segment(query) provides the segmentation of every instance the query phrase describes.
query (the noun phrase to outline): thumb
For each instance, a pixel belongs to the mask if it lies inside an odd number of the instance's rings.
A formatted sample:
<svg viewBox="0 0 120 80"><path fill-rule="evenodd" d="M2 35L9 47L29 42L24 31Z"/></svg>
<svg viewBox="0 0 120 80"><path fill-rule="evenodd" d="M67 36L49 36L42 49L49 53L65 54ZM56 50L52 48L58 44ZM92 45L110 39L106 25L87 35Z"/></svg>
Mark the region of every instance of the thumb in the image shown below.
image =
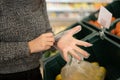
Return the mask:
<svg viewBox="0 0 120 80"><path fill-rule="evenodd" d="M82 28L80 27L82 26L77 26L73 28L68 31L69 34L72 35L73 35L79 32L79 30L80 32Z"/></svg>

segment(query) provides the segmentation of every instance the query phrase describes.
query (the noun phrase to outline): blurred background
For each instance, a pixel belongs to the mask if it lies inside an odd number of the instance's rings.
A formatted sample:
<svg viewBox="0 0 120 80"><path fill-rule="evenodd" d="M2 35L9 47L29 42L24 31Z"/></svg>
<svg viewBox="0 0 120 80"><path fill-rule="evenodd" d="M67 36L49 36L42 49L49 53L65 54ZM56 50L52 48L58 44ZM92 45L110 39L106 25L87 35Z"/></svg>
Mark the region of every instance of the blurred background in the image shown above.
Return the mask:
<svg viewBox="0 0 120 80"><path fill-rule="evenodd" d="M114 0L46 0L47 2L47 9L50 22L50 23L53 28L53 32L54 30L55 34L62 30L63 30L70 25L74 23L79 21L85 17L89 15L93 12L97 11L100 7L101 5L104 6L105 6L113 1Z"/></svg>

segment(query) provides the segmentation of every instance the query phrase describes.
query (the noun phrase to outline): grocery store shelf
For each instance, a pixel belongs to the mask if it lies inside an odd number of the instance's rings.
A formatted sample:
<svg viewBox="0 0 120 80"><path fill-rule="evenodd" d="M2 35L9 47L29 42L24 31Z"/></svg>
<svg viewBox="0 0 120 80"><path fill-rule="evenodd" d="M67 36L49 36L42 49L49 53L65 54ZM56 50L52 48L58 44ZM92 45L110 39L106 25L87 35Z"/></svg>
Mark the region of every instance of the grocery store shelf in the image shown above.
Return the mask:
<svg viewBox="0 0 120 80"><path fill-rule="evenodd" d="M50 21L58 21L62 22L67 21L80 21L81 18L49 18Z"/></svg>
<svg viewBox="0 0 120 80"><path fill-rule="evenodd" d="M88 2L86 3L90 2L89 3L97 2L108 3L113 1L111 0L45 0L48 2L53 2L58 3L56 2L65 3L75 3Z"/></svg>
<svg viewBox="0 0 120 80"><path fill-rule="evenodd" d="M49 7L47 11L50 12L83 12L81 13L86 12L92 12L96 10L94 9L89 10L91 9L88 10L84 10L80 9L76 10L72 9L74 10L68 9L49 9Z"/></svg>

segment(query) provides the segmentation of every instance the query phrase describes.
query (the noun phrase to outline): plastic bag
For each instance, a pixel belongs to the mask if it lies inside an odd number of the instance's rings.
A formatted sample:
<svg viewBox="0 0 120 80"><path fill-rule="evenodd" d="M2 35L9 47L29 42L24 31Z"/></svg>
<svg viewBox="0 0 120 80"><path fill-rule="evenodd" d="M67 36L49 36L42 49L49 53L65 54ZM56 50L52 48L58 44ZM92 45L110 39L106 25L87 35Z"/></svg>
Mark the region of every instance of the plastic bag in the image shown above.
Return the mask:
<svg viewBox="0 0 120 80"><path fill-rule="evenodd" d="M62 69L61 72L62 80L104 80L105 75L105 71L106 72L104 67L100 67L98 63L97 62L93 63L88 62L83 60L79 62L79 61L74 58L72 58L71 62L66 64Z"/></svg>

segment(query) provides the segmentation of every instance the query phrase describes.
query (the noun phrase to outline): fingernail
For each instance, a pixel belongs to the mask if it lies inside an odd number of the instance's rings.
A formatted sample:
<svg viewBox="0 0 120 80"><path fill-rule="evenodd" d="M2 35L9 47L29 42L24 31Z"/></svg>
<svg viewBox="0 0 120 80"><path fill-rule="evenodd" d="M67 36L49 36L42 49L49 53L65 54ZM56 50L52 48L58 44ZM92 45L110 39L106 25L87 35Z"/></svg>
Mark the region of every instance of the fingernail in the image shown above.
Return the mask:
<svg viewBox="0 0 120 80"><path fill-rule="evenodd" d="M80 25L76 27L80 29L79 30L75 32L75 34L79 32L80 30L81 32L81 28L82 29Z"/></svg>
<svg viewBox="0 0 120 80"><path fill-rule="evenodd" d="M89 46L93 46L93 44L89 44Z"/></svg>
<svg viewBox="0 0 120 80"><path fill-rule="evenodd" d="M88 53L86 53L88 54L84 57L87 58L91 55Z"/></svg>
<svg viewBox="0 0 120 80"><path fill-rule="evenodd" d="M79 27L81 30L81 26L80 25L76 26Z"/></svg>
<svg viewBox="0 0 120 80"><path fill-rule="evenodd" d="M94 45L92 44L88 44L90 45L86 45L83 47L90 47Z"/></svg>

